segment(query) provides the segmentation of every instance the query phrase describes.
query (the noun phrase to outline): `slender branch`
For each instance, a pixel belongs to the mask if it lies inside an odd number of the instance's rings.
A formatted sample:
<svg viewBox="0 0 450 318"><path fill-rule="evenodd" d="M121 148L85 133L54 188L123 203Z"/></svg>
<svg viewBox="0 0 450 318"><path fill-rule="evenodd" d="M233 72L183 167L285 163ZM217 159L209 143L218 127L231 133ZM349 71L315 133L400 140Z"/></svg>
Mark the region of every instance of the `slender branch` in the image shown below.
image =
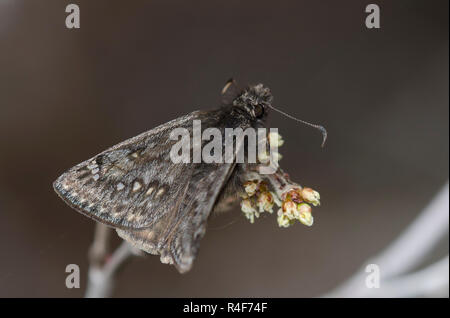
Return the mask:
<svg viewBox="0 0 450 318"><path fill-rule="evenodd" d="M449 279L449 257L448 255L435 263L425 268L411 274L388 280L382 283L381 288L377 289L366 289L367 296L374 297L425 297L440 297L444 296L448 297Z"/></svg>
<svg viewBox="0 0 450 318"><path fill-rule="evenodd" d="M118 271L128 258L134 255L141 255L141 252L124 241L121 244L109 258L108 255L109 237L112 229L102 224L98 223L95 230L94 241L89 251L90 265L88 273L88 282L85 297L88 298L101 298L111 296L114 286L115 277Z"/></svg>
<svg viewBox="0 0 450 318"><path fill-rule="evenodd" d="M406 273L422 262L424 258L448 231L449 225L449 184L447 183L429 204L414 221L397 239L378 255L366 261L364 266L354 275L341 285L323 297L360 297L373 296L377 295L384 290L384 286L389 286L385 291L391 293L394 291L400 292L400 288L393 285L397 282L403 286L411 286L409 279L417 283L417 277L422 277L419 272L410 275L417 275L409 278L401 279L396 277ZM381 272L381 290L369 289L365 286L365 280L367 276L365 270L366 264L377 264ZM448 284L448 276L443 275L437 277ZM441 266L446 263L448 273L448 256L442 260ZM431 273L440 274L440 271L426 271L427 276ZM403 294L410 294L413 292L405 290ZM419 290L425 286L414 286ZM399 293L396 297L403 297Z"/></svg>
<svg viewBox="0 0 450 318"><path fill-rule="evenodd" d="M93 242L89 250L89 255L90 265L98 267L102 266L108 254L109 248L109 241L112 230L111 228L101 223L96 222L96 225Z"/></svg>

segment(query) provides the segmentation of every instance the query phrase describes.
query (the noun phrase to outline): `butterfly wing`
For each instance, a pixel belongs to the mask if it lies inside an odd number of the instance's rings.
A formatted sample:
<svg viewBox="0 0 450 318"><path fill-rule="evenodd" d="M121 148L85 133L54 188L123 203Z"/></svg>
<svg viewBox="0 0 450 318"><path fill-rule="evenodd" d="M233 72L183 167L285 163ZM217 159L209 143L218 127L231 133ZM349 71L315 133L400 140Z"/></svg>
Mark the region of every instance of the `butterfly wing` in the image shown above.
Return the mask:
<svg viewBox="0 0 450 318"><path fill-rule="evenodd" d="M156 222L168 211L176 210L180 206L195 168L194 164L173 163L170 157L170 150L177 141L169 138L170 132L175 128L185 128L192 134L192 122L196 119L209 122L212 127L220 120L217 116L217 111L196 111L118 144L110 148L90 159L79 164L62 174L53 184L55 190L64 201L79 212L98 221L115 227L127 229L138 229L147 227Z"/></svg>
<svg viewBox="0 0 450 318"><path fill-rule="evenodd" d="M190 269L197 253L200 240L205 232L206 222L221 192L234 169L235 163L208 164L204 163L191 164L173 163L170 157L170 151L175 142L169 139L170 131L175 128L187 128L192 135L193 120L197 119L202 121L203 128L216 127L223 131L226 127L231 128L240 127L245 129L249 124L235 119L226 111L221 109L214 111L192 113L125 141L70 169L58 178L54 183L54 188L64 201L80 212L98 221L115 227L121 237L143 250L152 254L161 254L161 262L174 264L181 273ZM242 141L235 143L236 152L242 145Z"/></svg>
<svg viewBox="0 0 450 318"><path fill-rule="evenodd" d="M120 236L135 246L149 253L161 255L161 262L165 263L174 264L180 273L187 272L191 268L199 247L200 240L203 236L205 232L207 219L210 214L222 188L220 185L225 184L233 170L234 164L200 164L191 177L191 181L183 200L177 208L168 212L153 225L149 228L135 231L123 230L118 229L117 231Z"/></svg>

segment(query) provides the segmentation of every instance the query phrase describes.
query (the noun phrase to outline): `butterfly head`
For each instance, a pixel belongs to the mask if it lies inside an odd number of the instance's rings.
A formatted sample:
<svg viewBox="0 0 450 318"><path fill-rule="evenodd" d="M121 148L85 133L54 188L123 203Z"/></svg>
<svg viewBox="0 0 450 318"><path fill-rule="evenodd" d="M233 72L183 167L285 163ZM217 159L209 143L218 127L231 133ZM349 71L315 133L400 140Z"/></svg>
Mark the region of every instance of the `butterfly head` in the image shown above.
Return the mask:
<svg viewBox="0 0 450 318"><path fill-rule="evenodd" d="M257 119L262 119L266 117L273 99L273 97L269 88L263 86L263 84L258 84L256 85L250 86L243 90L233 101L233 105L243 108L252 118Z"/></svg>

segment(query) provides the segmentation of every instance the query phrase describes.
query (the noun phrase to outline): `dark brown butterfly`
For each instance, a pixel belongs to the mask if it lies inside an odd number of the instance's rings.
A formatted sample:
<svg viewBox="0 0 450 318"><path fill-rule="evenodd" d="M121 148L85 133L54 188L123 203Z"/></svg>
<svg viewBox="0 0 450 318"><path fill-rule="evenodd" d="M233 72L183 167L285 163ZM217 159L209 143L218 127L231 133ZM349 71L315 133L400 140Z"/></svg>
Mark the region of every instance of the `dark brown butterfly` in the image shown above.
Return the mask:
<svg viewBox="0 0 450 318"><path fill-rule="evenodd" d="M199 242L205 232L207 220L214 209L223 209L235 202L242 190L243 176L251 170L248 164L234 163L173 163L169 155L171 149L176 142L168 137L174 128L186 128L192 133L193 120L201 120L202 128L215 127L222 131L226 128L258 128L265 127L268 113L273 99L270 90L261 84L239 89L234 80L229 80L222 91L222 105L215 110L203 111L196 111L155 128L112 147L70 169L59 177L53 185L56 192L70 206L85 215L115 228L121 237L135 246L151 254L161 254L161 262L173 264L182 274L191 268L199 247ZM236 149L244 145L235 143Z"/></svg>

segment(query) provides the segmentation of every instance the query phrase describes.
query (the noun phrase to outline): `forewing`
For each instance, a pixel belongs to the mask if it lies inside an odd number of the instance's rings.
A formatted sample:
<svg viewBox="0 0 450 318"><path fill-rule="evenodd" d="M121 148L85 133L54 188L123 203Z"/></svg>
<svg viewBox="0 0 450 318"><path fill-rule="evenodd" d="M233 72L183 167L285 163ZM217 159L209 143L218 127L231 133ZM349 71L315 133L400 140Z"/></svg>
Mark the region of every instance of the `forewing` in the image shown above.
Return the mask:
<svg viewBox="0 0 450 318"><path fill-rule="evenodd" d="M189 164L173 163L170 159L170 151L175 142L169 139L171 130L178 127L186 128L192 133L192 121L197 119L202 121L202 128L217 127L224 131L225 127L233 128L238 127L245 129L248 125L230 115L227 110L221 109L213 111L192 113L123 142L72 168L58 178L54 183L55 190L68 204L82 213L99 221L116 227L120 236L143 250L153 254L161 254L161 262L174 264L181 273L190 269L197 253L200 240L205 232L206 222L227 182L235 167L235 163L205 164L207 163ZM236 150L242 147L242 141L235 145Z"/></svg>
<svg viewBox="0 0 450 318"><path fill-rule="evenodd" d="M214 111L207 112L197 111L169 122L149 131L118 144L68 170L54 182L54 189L65 202L80 212L96 220L119 228L138 229L147 227L161 218L165 212L175 210L185 195L194 167L190 164L173 163L170 159L170 149L177 141L170 140L169 136L172 129L179 127L185 128L192 132L192 121L197 118L203 121L206 117L211 121L217 120Z"/></svg>

